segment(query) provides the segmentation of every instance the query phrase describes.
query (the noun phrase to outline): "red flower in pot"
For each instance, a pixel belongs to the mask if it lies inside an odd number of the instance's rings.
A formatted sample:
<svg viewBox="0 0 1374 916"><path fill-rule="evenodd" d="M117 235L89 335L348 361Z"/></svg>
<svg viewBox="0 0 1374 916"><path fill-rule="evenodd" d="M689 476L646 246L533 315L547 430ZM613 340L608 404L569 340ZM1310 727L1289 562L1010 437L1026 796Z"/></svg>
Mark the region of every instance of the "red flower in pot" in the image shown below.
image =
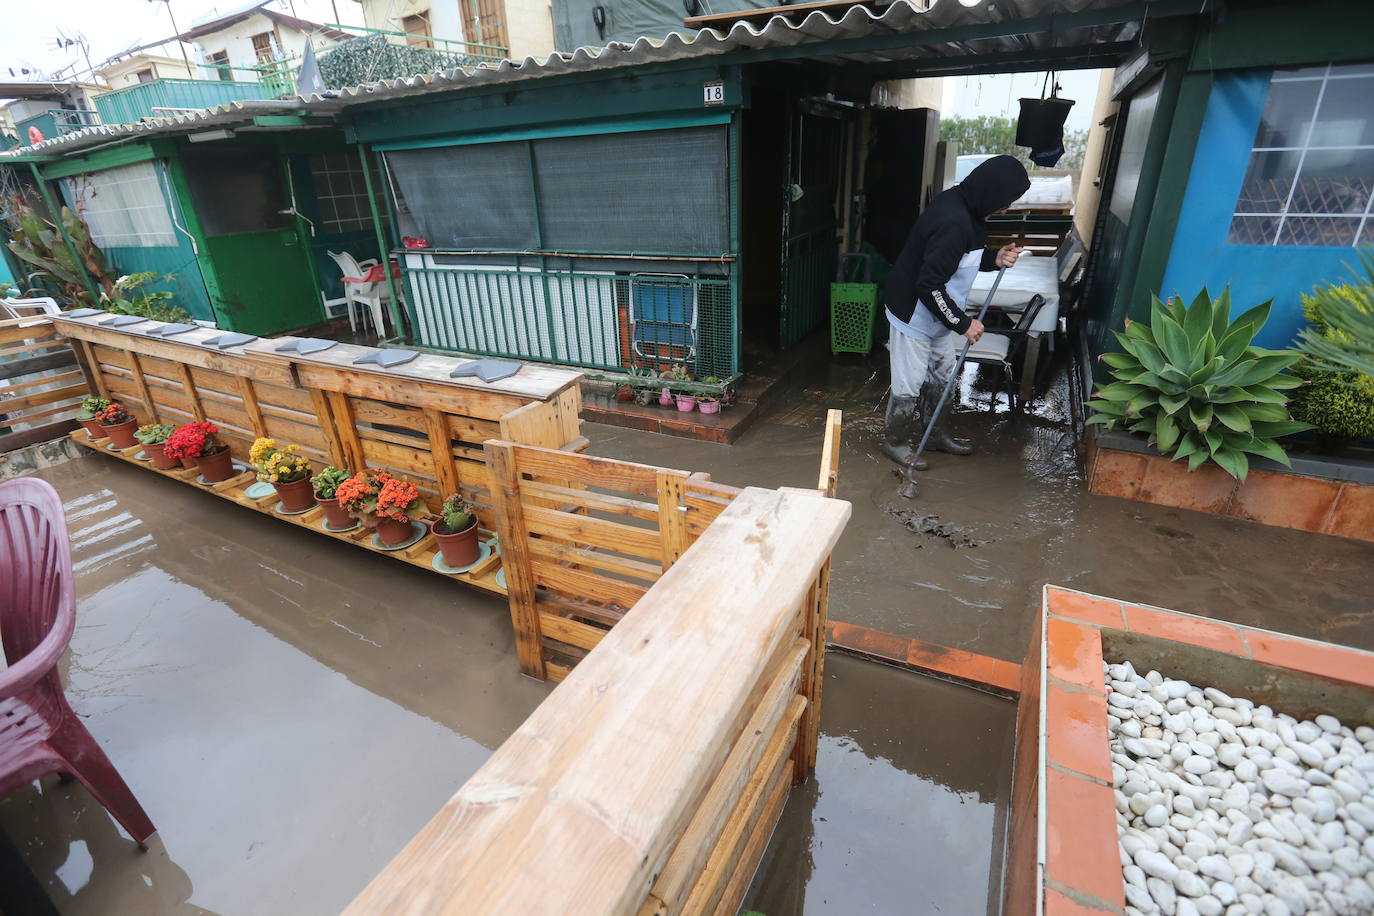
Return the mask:
<svg viewBox="0 0 1374 916"><path fill-rule="evenodd" d="M95 417L96 421L118 449L132 448L138 444L134 434L139 424L132 414L119 402L110 402L106 407L98 412Z"/></svg>
<svg viewBox="0 0 1374 916"><path fill-rule="evenodd" d="M218 437L218 427L207 421L182 425L168 439L164 447L165 454L182 460L184 465L186 458L193 459L205 483L213 483L227 479L233 475L232 459L228 445Z"/></svg>

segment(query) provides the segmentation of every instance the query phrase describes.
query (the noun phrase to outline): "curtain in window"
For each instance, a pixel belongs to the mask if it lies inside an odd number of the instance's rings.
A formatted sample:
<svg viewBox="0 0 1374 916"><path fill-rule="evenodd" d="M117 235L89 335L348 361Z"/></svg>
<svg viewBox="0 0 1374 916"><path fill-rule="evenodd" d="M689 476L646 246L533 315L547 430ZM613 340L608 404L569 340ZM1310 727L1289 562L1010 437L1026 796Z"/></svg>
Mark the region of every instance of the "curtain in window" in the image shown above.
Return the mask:
<svg viewBox="0 0 1374 916"><path fill-rule="evenodd" d="M177 242L164 194L153 162L145 162L72 177L66 180L68 198L89 227L93 239L100 247L174 247Z"/></svg>

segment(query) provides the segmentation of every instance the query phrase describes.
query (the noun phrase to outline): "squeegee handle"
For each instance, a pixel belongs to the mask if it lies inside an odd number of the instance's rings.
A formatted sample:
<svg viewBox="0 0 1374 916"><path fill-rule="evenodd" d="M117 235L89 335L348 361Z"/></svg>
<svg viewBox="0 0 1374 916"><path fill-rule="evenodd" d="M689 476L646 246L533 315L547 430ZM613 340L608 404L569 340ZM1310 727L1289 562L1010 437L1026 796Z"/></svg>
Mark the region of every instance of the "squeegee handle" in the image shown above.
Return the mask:
<svg viewBox="0 0 1374 916"><path fill-rule="evenodd" d="M960 375L972 342L966 339L958 360L945 385L935 408L927 420L922 438L907 470L909 476L925 450L936 423L941 414L955 383ZM998 272L991 286L977 317L978 322L982 322L989 309L999 285L1007 269L1000 266Z"/></svg>

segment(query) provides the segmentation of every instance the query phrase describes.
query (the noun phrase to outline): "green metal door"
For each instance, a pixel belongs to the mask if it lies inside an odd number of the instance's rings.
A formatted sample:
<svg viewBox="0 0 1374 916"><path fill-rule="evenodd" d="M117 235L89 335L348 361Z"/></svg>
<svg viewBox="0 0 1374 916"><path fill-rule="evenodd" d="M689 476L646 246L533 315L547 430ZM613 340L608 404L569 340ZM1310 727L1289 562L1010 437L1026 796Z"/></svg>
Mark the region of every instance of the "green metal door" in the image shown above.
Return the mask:
<svg viewBox="0 0 1374 916"><path fill-rule="evenodd" d="M285 174L283 157L276 151L258 148L240 149L189 150L183 158L186 178L203 237L202 265L218 323L226 329L256 334L269 334L298 329L323 320L322 302Z"/></svg>
<svg viewBox="0 0 1374 916"><path fill-rule="evenodd" d="M784 217L783 225L780 346L792 346L826 321L830 286L836 269L838 220L836 209L836 187L840 183L845 123L837 118L798 109L789 120Z"/></svg>

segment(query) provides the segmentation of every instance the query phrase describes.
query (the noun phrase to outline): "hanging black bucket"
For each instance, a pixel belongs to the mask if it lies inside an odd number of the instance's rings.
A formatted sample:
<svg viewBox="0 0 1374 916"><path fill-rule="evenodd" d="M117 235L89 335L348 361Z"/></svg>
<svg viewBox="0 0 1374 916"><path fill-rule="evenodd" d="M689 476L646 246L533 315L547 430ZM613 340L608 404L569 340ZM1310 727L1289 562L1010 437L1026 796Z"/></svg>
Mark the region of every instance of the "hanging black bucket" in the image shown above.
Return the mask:
<svg viewBox="0 0 1374 916"><path fill-rule="evenodd" d="M1051 149L1062 144L1064 124L1075 101L1058 98L1039 99L1031 98L1021 98L1015 141L1016 145L1028 147L1034 150Z"/></svg>

